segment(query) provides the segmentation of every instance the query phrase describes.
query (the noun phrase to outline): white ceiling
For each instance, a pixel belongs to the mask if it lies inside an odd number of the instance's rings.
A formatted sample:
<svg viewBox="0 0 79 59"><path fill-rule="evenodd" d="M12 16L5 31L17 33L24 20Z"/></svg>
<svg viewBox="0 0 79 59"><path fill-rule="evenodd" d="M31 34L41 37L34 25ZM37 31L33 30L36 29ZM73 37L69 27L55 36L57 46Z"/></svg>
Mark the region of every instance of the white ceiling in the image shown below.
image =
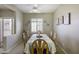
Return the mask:
<svg viewBox="0 0 79 59"><path fill-rule="evenodd" d="M40 13L49 13L54 12L59 5L60 4L36 4L39 6L37 8ZM22 12L26 13L30 13L31 10L32 12L34 5L35 4L15 4L13 5L22 11ZM33 11L32 13L34 13Z"/></svg>

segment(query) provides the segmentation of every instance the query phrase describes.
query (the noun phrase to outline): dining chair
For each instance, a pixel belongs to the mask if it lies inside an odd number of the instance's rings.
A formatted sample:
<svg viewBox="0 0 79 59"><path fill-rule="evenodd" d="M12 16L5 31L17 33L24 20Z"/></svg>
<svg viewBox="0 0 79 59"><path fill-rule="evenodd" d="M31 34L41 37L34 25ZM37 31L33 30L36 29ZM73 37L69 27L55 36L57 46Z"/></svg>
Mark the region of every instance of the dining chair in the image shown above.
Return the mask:
<svg viewBox="0 0 79 59"><path fill-rule="evenodd" d="M44 54L48 54L49 53L48 46L47 42L43 41L41 41L42 49L42 53Z"/></svg>
<svg viewBox="0 0 79 59"><path fill-rule="evenodd" d="M53 39L53 32L51 31L49 35L50 38Z"/></svg>
<svg viewBox="0 0 79 59"><path fill-rule="evenodd" d="M28 38L27 33L26 31L23 31L22 36L22 38L24 42L24 48L27 41Z"/></svg>
<svg viewBox="0 0 79 59"><path fill-rule="evenodd" d="M38 46L38 41L36 41L38 40L34 41L32 45L31 52L33 54L37 54L38 50L37 52L38 49L38 47L37 44Z"/></svg>
<svg viewBox="0 0 79 59"><path fill-rule="evenodd" d="M48 46L47 42L42 39L38 39L34 41L32 45L31 52L33 54L48 54L49 52Z"/></svg>

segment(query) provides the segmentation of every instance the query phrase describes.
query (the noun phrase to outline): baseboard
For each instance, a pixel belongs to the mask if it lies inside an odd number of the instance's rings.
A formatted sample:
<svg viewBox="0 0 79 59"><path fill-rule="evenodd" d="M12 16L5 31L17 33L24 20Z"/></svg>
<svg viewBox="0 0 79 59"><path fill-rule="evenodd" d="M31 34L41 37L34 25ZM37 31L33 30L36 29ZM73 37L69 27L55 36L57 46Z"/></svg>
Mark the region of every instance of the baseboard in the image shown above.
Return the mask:
<svg viewBox="0 0 79 59"><path fill-rule="evenodd" d="M55 44L57 44L62 51L66 54L68 54L62 46L56 41L55 40Z"/></svg>
<svg viewBox="0 0 79 59"><path fill-rule="evenodd" d="M4 54L7 54L11 51L18 45L22 42L22 39L18 39L20 40L17 40L15 44L10 48L6 50L4 50L0 53Z"/></svg>
<svg viewBox="0 0 79 59"><path fill-rule="evenodd" d="M65 50L65 49L59 46L62 51L66 54L68 54Z"/></svg>

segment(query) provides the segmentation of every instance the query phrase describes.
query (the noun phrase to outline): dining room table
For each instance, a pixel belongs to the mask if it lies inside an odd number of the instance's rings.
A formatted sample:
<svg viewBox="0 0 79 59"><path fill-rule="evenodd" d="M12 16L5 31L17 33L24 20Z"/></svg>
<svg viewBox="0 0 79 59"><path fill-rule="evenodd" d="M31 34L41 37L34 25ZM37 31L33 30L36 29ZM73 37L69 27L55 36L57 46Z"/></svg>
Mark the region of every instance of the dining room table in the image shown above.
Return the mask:
<svg viewBox="0 0 79 59"><path fill-rule="evenodd" d="M40 34L40 36L39 38L39 34L33 34L29 39L26 44L24 49L24 53L29 54L30 54L30 48L32 45L32 44L35 40L42 39L46 41L48 45L49 51L52 53L50 54L55 54L56 50L56 48L54 42L51 40L47 34Z"/></svg>

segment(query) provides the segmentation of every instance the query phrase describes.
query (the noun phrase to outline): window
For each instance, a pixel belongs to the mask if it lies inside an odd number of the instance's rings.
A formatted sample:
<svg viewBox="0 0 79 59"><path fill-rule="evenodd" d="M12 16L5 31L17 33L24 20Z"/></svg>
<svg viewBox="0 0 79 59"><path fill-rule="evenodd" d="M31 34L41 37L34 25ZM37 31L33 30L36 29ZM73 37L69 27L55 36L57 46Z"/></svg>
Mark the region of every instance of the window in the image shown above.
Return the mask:
<svg viewBox="0 0 79 59"><path fill-rule="evenodd" d="M14 33L14 19L12 18L3 18L3 25L4 29L3 27L4 31L4 36L6 36L10 35Z"/></svg>
<svg viewBox="0 0 79 59"><path fill-rule="evenodd" d="M0 48L4 47L3 46L3 43L4 39L3 38L4 36L8 36L12 34L14 34L14 30L15 22L16 22L14 18L12 17L0 17Z"/></svg>
<svg viewBox="0 0 79 59"><path fill-rule="evenodd" d="M43 19L41 18L33 18L31 21L31 32L35 32L39 31L43 32Z"/></svg>
<svg viewBox="0 0 79 59"><path fill-rule="evenodd" d="M2 19L0 17L0 49L2 46L2 40L3 42L2 33Z"/></svg>

